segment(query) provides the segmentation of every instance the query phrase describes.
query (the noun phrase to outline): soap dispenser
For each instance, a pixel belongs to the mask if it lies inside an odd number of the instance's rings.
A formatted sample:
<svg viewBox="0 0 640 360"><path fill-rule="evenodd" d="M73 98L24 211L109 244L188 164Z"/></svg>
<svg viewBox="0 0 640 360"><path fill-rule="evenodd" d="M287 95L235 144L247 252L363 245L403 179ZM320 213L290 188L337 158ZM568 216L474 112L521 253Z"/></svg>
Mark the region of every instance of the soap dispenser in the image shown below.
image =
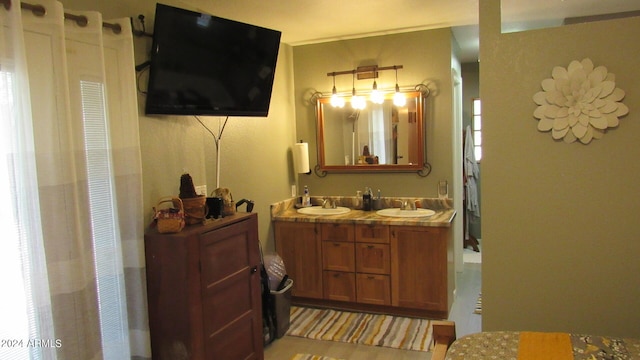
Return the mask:
<svg viewBox="0 0 640 360"><path fill-rule="evenodd" d="M311 206L311 203L309 190L307 185L305 185L304 188L304 192L302 200L302 206L307 207Z"/></svg>
<svg viewBox="0 0 640 360"><path fill-rule="evenodd" d="M363 210L366 211L371 211L372 209L372 193L371 188L365 188L365 190L363 194Z"/></svg>

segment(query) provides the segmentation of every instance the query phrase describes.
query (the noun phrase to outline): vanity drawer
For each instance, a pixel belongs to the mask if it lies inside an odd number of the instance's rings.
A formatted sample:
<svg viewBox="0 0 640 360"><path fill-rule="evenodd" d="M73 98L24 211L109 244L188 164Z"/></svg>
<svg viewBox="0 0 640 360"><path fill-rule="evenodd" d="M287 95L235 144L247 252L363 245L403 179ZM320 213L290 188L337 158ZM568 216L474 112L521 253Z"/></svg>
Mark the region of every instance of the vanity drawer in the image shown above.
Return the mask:
<svg viewBox="0 0 640 360"><path fill-rule="evenodd" d="M356 243L356 270L358 273L381 274L390 274L391 261L389 244L361 243Z"/></svg>
<svg viewBox="0 0 640 360"><path fill-rule="evenodd" d="M320 228L321 232L321 237L322 241L336 241L353 242L355 238L354 225L352 224L330 223L323 223Z"/></svg>
<svg viewBox="0 0 640 360"><path fill-rule="evenodd" d="M346 301L352 302L356 301L356 294L355 273L332 271L324 271L323 280L324 298L329 300Z"/></svg>
<svg viewBox="0 0 640 360"><path fill-rule="evenodd" d="M377 243L383 243L388 244L390 236L389 235L389 225L359 224L355 225L355 234L356 242Z"/></svg>
<svg viewBox="0 0 640 360"><path fill-rule="evenodd" d="M357 291L356 295L358 303L363 303L381 305L391 305L391 294L390 277L386 275L360 274L356 274Z"/></svg>
<svg viewBox="0 0 640 360"><path fill-rule="evenodd" d="M349 272L355 272L355 250L354 243L343 242L339 241L323 241L322 245L323 270L331 270Z"/></svg>

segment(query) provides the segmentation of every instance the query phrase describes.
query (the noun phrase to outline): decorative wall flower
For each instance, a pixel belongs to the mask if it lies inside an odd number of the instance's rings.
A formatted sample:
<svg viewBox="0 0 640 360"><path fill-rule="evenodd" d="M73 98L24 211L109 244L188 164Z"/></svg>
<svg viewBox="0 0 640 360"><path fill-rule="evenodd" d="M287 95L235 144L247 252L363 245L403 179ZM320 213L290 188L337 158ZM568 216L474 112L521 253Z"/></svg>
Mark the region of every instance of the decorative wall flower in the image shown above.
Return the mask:
<svg viewBox="0 0 640 360"><path fill-rule="evenodd" d="M586 58L581 61L573 60L566 69L557 65L552 71L552 77L542 81L542 90L533 96L534 101L538 106L534 112L534 118L539 119L538 130L544 132L551 131L553 138L557 140L562 139L567 143L571 143L577 140L587 145L593 138L600 139L608 128L617 127L619 123L619 117L627 115L629 111L628 107L621 102L625 95L624 91L616 87L614 74L608 72L606 67L602 66L595 67L590 59Z"/></svg>

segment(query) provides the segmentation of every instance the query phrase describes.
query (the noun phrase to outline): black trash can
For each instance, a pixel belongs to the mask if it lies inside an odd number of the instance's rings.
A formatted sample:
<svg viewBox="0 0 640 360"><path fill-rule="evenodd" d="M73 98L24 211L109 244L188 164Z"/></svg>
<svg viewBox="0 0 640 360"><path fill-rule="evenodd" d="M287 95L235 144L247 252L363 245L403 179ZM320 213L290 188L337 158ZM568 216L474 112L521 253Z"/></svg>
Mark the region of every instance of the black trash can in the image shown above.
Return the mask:
<svg viewBox="0 0 640 360"><path fill-rule="evenodd" d="M271 299L271 303L273 307L273 313L275 316L276 334L276 338L280 338L284 336L289 328L290 324L291 293L291 291L293 284L293 279L287 279L284 288L278 291L271 290L270 293Z"/></svg>

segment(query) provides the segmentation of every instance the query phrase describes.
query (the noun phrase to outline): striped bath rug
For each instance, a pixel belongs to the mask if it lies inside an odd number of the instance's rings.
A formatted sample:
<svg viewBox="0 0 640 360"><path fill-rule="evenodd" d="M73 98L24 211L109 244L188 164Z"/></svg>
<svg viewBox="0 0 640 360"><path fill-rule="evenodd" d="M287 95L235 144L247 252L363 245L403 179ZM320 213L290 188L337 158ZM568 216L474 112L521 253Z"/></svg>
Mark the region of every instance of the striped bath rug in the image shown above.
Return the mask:
<svg viewBox="0 0 640 360"><path fill-rule="evenodd" d="M305 354L296 354L289 360L341 360L330 357L317 355Z"/></svg>
<svg viewBox="0 0 640 360"><path fill-rule="evenodd" d="M326 340L386 347L409 350L424 351L429 351L431 347L432 331L429 320L378 314L346 312L329 309L319 309L291 306L291 312L290 327L286 335L302 337L319 340Z"/></svg>

